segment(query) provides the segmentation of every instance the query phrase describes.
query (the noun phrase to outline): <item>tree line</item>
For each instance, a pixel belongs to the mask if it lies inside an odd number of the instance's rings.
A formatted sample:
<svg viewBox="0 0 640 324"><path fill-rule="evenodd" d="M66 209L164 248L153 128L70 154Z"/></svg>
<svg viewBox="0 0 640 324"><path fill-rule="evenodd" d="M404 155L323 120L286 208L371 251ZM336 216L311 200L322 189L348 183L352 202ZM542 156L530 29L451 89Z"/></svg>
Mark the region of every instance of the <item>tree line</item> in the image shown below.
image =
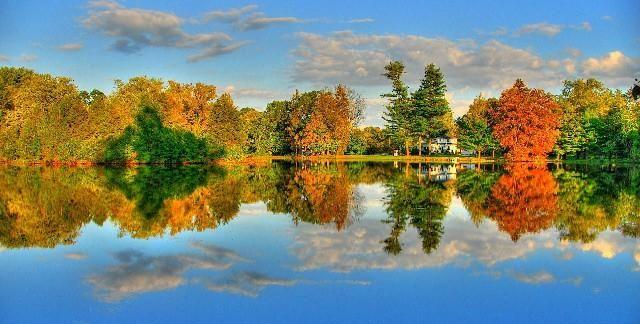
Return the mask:
<svg viewBox="0 0 640 324"><path fill-rule="evenodd" d="M82 162L145 163L207 162L221 157L238 158L248 155L297 155L390 154L395 150L403 150L406 155L429 153L429 144L432 139L443 137L457 138L459 148L475 152L479 157L490 152L515 161L545 160L550 154L562 159L613 158L640 159L640 103L628 92L606 88L602 82L594 79L566 80L560 94L554 95L540 89L529 89L521 79L497 98L476 97L465 114L455 120L446 97L446 85L444 73L434 64L427 65L417 90L411 91L403 79L405 68L402 62L394 61L385 66L384 76L391 81L391 92L381 95L387 102L384 115L385 127L359 127L366 105L360 95L345 85L305 92L297 91L287 100L272 101L262 110L237 107L229 93L218 94L216 86L201 83L191 84L145 77L135 77L125 82L117 79L113 93L79 90L71 79L38 73L24 68L0 67L0 160L9 161L68 163Z"/></svg>
<svg viewBox="0 0 640 324"><path fill-rule="evenodd" d="M640 159L640 103L632 94L631 89L626 92L606 88L602 82L595 79L566 80L560 94L554 95L540 89L528 88L521 79L516 80L512 87L503 91L499 98L476 97L466 113L454 121L445 95L446 87L444 75L436 65L430 64L425 67L424 75L417 90L410 92L402 77L405 72L405 65L397 60L385 66L385 76L391 81L392 91L381 96L388 99L384 118L386 122L385 131L391 140L393 149L404 149L407 156L416 151L418 155L422 155L424 142L439 137L454 137L458 139L458 147L466 150L475 151L479 157L488 152L503 154L508 161L530 161L546 159L550 153L561 159L572 158L621 158Z"/></svg>
<svg viewBox="0 0 640 324"><path fill-rule="evenodd" d="M112 94L106 94L98 90L86 91L78 89L71 79L38 73L24 68L0 67L0 160L11 161L65 163L86 162L147 163L205 162L222 157L236 158L249 154L263 155L312 154L344 154L348 150L352 132L362 118L365 105L361 97L353 90L343 85L330 89L294 93L290 100L269 102L264 112L251 108L238 109L229 93L218 94L215 86L201 83L191 84L146 77L135 77L125 82L117 80Z"/></svg>

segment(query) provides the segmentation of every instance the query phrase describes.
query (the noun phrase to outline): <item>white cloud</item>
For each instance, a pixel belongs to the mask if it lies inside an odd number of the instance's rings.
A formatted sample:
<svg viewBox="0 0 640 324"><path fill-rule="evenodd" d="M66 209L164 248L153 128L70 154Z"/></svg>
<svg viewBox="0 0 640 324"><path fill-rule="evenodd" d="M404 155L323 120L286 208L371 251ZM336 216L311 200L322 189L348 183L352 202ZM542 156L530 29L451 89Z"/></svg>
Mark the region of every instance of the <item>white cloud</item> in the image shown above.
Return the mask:
<svg viewBox="0 0 640 324"><path fill-rule="evenodd" d="M588 22L584 22L577 26L574 26L574 29L589 31L593 30L592 29L592 25Z"/></svg>
<svg viewBox="0 0 640 324"><path fill-rule="evenodd" d="M188 62L197 62L206 59L224 54L230 53L249 43L250 42L239 42L232 44L228 45L216 44L209 47L205 49L201 52L197 54L189 56L187 59Z"/></svg>
<svg viewBox="0 0 640 324"><path fill-rule="evenodd" d="M0 55L0 62L6 62L10 61L10 58L9 57L4 55Z"/></svg>
<svg viewBox="0 0 640 324"><path fill-rule="evenodd" d="M598 76L605 76L618 75L627 71L631 72L639 68L639 63L638 59L634 59L626 56L620 51L612 51L599 58L588 58L583 63L584 74Z"/></svg>
<svg viewBox="0 0 640 324"><path fill-rule="evenodd" d="M242 21L237 25L239 29L243 31L264 29L270 26L275 24L290 23L299 23L303 21L299 19L294 17L267 17L260 13L257 13L253 15Z"/></svg>
<svg viewBox="0 0 640 324"><path fill-rule="evenodd" d="M38 58L38 56L37 55L29 54L24 54L20 56L20 60L24 62L33 62L37 60Z"/></svg>
<svg viewBox="0 0 640 324"><path fill-rule="evenodd" d="M299 33L300 44L292 51L295 61L292 71L292 80L297 83L306 83L319 87L343 83L358 87L388 87L388 81L383 77L384 67L390 60L399 60L405 63L407 72L404 78L408 85L415 86L423 74L424 65L432 62L439 66L445 75L449 90L468 98L480 92L490 92L498 94L504 89L512 85L516 78L522 78L529 86L546 89L554 89L562 87L562 80L579 77L598 77L609 86L625 86L639 71L640 62L638 58L627 57L621 51L614 51L600 58L586 58L579 60L581 53L574 49L568 50L565 58L546 59L532 50L511 46L496 40L491 40L481 43L470 40L452 40L444 38L429 38L415 35L373 34L359 34L349 31L341 31L326 35L311 33Z"/></svg>
<svg viewBox="0 0 640 324"><path fill-rule="evenodd" d="M264 29L276 24L297 23L304 22L300 19L295 17L268 17L263 12L257 11L258 5L250 5L239 8L234 8L224 11L212 11L204 14L203 22L218 22L232 24L237 30L244 31Z"/></svg>
<svg viewBox="0 0 640 324"><path fill-rule="evenodd" d="M517 37L518 36L529 34L534 34L543 35L551 37L555 36L561 32L565 28L561 25L553 24L542 22L540 23L528 24L523 26L514 33Z"/></svg>
<svg viewBox="0 0 640 324"><path fill-rule="evenodd" d="M194 62L224 54L234 51L246 44L246 42L238 42L232 43L232 37L221 32L190 34L183 30L184 20L174 14L165 12L135 8L126 8L116 3L100 1L99 4L93 3L87 16L82 20L82 24L89 29L98 31L107 36L116 39L110 48L114 50L126 53L131 53L139 51L145 47L196 48L201 51L189 57L188 62Z"/></svg>
<svg viewBox="0 0 640 324"><path fill-rule="evenodd" d="M387 81L382 75L384 66L390 61L395 59L403 61L407 67L406 81L410 84L416 84L422 76L425 65L434 61L443 71L449 87L454 90L466 88L470 90L503 89L513 83L516 78L523 78L536 86L560 85L563 78L567 76L565 70L559 67L554 69L548 67L544 59L531 51L510 46L495 40L480 44L470 40L459 40L455 41L443 38L429 38L413 35L377 35L357 34L347 31L333 33L327 36L309 33L300 33L301 44L292 52L297 59L293 72L293 80L297 82L308 82L324 86L339 83L368 86L375 85L386 85Z"/></svg>
<svg viewBox="0 0 640 324"><path fill-rule="evenodd" d="M578 57L582 55L582 51L576 48L567 48L566 51L570 56L574 58Z"/></svg>
<svg viewBox="0 0 640 324"><path fill-rule="evenodd" d="M203 21L207 22L217 22L234 23L238 21L245 15L256 10L259 7L256 5L249 5L239 8L233 8L226 11L213 11L205 13Z"/></svg>
<svg viewBox="0 0 640 324"><path fill-rule="evenodd" d="M373 23L374 21L374 19L370 18L360 18L356 19L352 19L347 22L349 23Z"/></svg>
<svg viewBox="0 0 640 324"><path fill-rule="evenodd" d="M57 48L62 51L78 51L82 49L83 48L83 44L79 43L69 43L58 46L60 47Z"/></svg>
<svg viewBox="0 0 640 324"><path fill-rule="evenodd" d="M114 1L102 0L96 0L94 1L90 1L89 3L89 7L92 8L99 8L116 9L121 7L118 3Z"/></svg>

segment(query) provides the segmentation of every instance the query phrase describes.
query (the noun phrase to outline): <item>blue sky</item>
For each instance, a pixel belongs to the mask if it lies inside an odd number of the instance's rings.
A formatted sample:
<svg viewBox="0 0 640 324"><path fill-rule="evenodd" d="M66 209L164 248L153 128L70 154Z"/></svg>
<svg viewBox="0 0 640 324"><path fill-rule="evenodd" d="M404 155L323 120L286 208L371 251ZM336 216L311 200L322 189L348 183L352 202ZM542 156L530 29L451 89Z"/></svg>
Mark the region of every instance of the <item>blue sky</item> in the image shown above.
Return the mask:
<svg viewBox="0 0 640 324"><path fill-rule="evenodd" d="M517 78L522 78L530 85L556 92L566 78L597 77L611 87L627 89L640 74L640 1L518 1L498 4L480 1L320 1L316 2L158 1L31 1L3 0L0 4L0 64L29 67L44 72L72 77L81 88L111 91L114 79L126 79L139 74L187 82L207 82L232 93L239 106L254 106L260 110L271 100L288 98L294 89L304 90L344 83L356 89L366 98L369 105L364 125L381 125L382 101L379 95L387 90L388 84L380 75L385 63L392 59L402 59L407 65L406 82L417 84L425 64L436 62L447 76L449 100L456 115L463 113L473 97L480 93L496 96Z"/></svg>

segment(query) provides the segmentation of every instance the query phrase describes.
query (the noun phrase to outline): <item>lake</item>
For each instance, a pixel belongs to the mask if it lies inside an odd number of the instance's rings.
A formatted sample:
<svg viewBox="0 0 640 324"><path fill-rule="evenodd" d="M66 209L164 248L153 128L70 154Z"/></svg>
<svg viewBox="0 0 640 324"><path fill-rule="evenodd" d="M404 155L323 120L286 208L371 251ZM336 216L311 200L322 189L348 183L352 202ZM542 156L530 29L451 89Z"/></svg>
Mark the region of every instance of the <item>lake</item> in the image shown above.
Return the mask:
<svg viewBox="0 0 640 324"><path fill-rule="evenodd" d="M215 167L211 166L100 168L0 167L0 323L93 323L232 322L369 323L373 322L496 323L640 323L640 168L628 166L570 165L531 166L527 165L388 163L273 162L258 166Z"/></svg>

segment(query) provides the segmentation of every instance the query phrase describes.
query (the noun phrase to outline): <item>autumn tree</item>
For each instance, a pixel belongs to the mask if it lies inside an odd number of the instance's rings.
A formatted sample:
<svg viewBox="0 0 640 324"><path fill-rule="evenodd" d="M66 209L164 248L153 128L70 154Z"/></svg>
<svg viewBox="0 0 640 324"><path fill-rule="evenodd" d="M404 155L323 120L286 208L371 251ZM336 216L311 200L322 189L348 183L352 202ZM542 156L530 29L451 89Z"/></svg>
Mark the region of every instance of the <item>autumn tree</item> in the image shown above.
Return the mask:
<svg viewBox="0 0 640 324"><path fill-rule="evenodd" d="M302 140L304 136L305 129L310 120L316 104L316 100L321 93L321 91L314 91L301 93L296 90L296 91L292 97L286 104L286 115L287 113L286 128L287 136L292 150L295 155L301 154L303 149L303 144ZM322 127L323 121L317 120L313 128L317 129ZM307 130L307 134L313 133Z"/></svg>
<svg viewBox="0 0 640 324"><path fill-rule="evenodd" d="M13 74L13 81L18 83L9 84L6 90L3 116L0 121L0 151L4 159L30 161L44 161L55 162L76 160L85 160L89 157L83 149L84 138L90 125L88 121L88 111L76 87L70 79L43 74L27 73L23 71L3 70L6 78L11 79Z"/></svg>
<svg viewBox="0 0 640 324"><path fill-rule="evenodd" d="M349 89L342 85L338 85L334 91L324 91L319 94L316 99L309 119L303 131L300 143L304 150L309 151L313 154L333 154L342 155L346 150L350 140L352 128L357 125L357 120L362 113L362 106L354 100L352 95Z"/></svg>
<svg viewBox="0 0 640 324"><path fill-rule="evenodd" d="M528 161L545 159L547 154L552 151L559 135L560 119L560 108L550 95L539 89L528 89L522 80L518 79L513 86L502 93L497 106L490 114L494 123L493 134L500 144L507 151L506 158L512 161Z"/></svg>
<svg viewBox="0 0 640 324"><path fill-rule="evenodd" d="M210 145L224 148L227 154L236 155L241 155L245 141L242 130L242 122L239 110L236 107L230 94L226 92L216 99L209 114L206 138Z"/></svg>
<svg viewBox="0 0 640 324"><path fill-rule="evenodd" d="M208 85L200 83L192 84L183 84L173 81L168 81L168 88L166 89L167 105L165 111L167 125L171 127L184 129L194 133L197 136L202 136L206 133L210 116L216 96L216 87L212 85Z"/></svg>

